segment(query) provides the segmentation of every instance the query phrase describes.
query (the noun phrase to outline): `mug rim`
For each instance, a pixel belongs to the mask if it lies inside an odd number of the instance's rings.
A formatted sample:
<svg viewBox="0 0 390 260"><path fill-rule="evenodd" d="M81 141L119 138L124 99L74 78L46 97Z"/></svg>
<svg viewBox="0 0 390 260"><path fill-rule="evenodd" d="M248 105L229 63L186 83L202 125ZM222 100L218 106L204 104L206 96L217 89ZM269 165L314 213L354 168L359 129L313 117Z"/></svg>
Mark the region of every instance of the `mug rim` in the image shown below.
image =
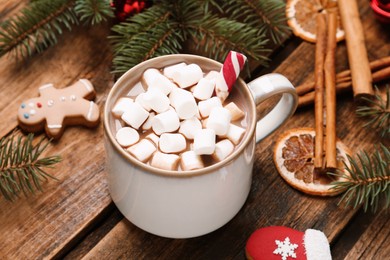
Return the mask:
<svg viewBox="0 0 390 260"><path fill-rule="evenodd" d="M248 121L248 126L249 130L233 153L223 160L201 169L191 170L167 170L154 167L138 160L122 148L116 140L114 135L111 131L109 124L109 117L111 114L109 107L114 94L120 90L122 84L127 78L132 77L132 72L140 68L144 67L145 69L154 67L147 64L158 63L159 60L176 59L171 65L186 61L186 57L203 61L208 63L212 63L220 68L223 67L221 63L212 59L198 55L188 54L169 54L149 59L142 62L133 67L127 71L115 82L106 99L104 106L103 116L104 132L110 143L114 148L114 150L120 154L122 158L128 161L132 167L140 168L146 172L160 176L171 177L178 177L182 178L198 176L214 172L219 169L223 168L224 166L238 157L250 143L254 137L257 119L256 116L256 106L251 92L247 84L243 79L239 77L236 82L240 84L244 93L250 99L248 103L253 116Z"/></svg>

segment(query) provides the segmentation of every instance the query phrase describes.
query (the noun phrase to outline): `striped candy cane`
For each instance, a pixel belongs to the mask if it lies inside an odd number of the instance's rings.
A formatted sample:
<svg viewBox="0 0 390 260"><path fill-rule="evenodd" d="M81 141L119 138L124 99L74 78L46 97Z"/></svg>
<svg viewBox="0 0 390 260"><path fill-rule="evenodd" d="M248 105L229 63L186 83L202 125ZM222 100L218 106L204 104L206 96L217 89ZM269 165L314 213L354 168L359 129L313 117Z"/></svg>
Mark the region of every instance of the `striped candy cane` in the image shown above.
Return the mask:
<svg viewBox="0 0 390 260"><path fill-rule="evenodd" d="M223 102L227 98L245 63L247 59L245 55L234 51L230 51L227 56L223 64L222 68L220 72L221 76L217 83L216 88L216 94Z"/></svg>

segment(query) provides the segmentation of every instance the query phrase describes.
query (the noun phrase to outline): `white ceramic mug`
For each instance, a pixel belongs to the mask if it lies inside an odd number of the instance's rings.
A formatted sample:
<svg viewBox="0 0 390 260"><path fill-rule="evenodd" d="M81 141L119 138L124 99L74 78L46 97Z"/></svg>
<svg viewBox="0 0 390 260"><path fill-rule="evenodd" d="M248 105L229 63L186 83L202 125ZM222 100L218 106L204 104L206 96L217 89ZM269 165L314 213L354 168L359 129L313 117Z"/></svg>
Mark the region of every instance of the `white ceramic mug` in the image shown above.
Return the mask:
<svg viewBox="0 0 390 260"><path fill-rule="evenodd" d="M268 74L260 77L247 84L241 78L237 80L234 91L244 99L243 108L247 114L246 119L247 130L241 142L232 154L222 161L202 169L190 171L171 171L158 169L145 164L137 160L128 153L116 142L114 120L111 111L118 98L126 95L136 83L140 81L142 73L148 68L161 68L182 62L198 64L205 71L215 70L219 71L222 64L208 58L192 55L178 54L159 57L145 61L126 72L115 84L108 95L104 110L105 143L110 193L115 204L125 217L135 225L144 230L160 236L172 238L186 238L199 236L213 231L224 225L236 215L245 202L250 190L254 158L255 144L271 133L281 125L294 113L297 106L297 95L295 89L288 79L279 74ZM273 96L282 94L280 100L270 112L257 123L256 119L256 105Z"/></svg>

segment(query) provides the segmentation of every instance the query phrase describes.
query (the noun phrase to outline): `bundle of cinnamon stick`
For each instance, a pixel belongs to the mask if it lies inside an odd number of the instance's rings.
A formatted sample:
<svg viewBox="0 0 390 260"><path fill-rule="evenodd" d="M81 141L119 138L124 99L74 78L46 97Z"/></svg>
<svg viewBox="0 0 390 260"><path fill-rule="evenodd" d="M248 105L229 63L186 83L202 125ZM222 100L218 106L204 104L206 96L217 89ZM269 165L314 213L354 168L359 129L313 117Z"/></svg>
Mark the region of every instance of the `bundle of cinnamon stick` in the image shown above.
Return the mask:
<svg viewBox="0 0 390 260"><path fill-rule="evenodd" d="M328 14L319 14L317 17L317 36L315 56L315 83L314 87L315 115L315 138L314 161L315 172L320 173L326 170L334 170L337 168L336 145L336 85L335 62L336 39L337 21L337 13L331 12Z"/></svg>
<svg viewBox="0 0 390 260"><path fill-rule="evenodd" d="M337 0L341 20L346 36L346 43L350 70L344 71L336 75L336 91L341 92L352 88L355 99L359 100L363 97L372 97L374 93L372 84L380 81L384 79L390 78L390 57L386 57L382 59L369 63L365 43L363 27L360 18L358 5L356 0ZM296 88L299 96L299 106L310 104L315 100L314 87L314 83L307 83Z"/></svg>
<svg viewBox="0 0 390 260"><path fill-rule="evenodd" d="M389 56L370 62L369 65L370 71L371 69L373 83L376 83L386 79L390 79L390 56ZM299 106L309 105L314 103L314 90L315 82L311 81L303 84L296 87L297 94L299 95ZM341 93L352 89L352 83L351 70L345 70L336 74L336 92Z"/></svg>

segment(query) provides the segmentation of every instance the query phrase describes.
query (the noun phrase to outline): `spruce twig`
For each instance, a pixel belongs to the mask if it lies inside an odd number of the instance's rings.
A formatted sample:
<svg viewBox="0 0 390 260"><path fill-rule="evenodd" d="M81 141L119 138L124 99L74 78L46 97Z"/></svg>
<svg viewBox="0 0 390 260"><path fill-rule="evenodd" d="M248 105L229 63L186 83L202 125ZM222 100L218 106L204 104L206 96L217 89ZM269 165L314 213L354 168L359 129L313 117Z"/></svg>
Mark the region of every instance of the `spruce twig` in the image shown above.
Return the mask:
<svg viewBox="0 0 390 260"><path fill-rule="evenodd" d="M200 22L196 22L188 26L194 41L196 44L198 49L202 47L207 56L213 59L221 61L226 57L228 50L235 50L253 58L254 59L260 61L260 64L265 65L267 64L268 58L264 55L271 50L265 49L265 45L268 41L263 34L259 33L259 31L251 27L246 24L225 18L221 18L214 16L205 16Z"/></svg>
<svg viewBox="0 0 390 260"><path fill-rule="evenodd" d="M373 99L365 98L364 96L363 100L369 104L366 106L359 106L356 111L357 115L363 117L371 117L371 120L367 122L364 126L379 129L380 133L382 137L390 137L390 90L388 85L386 91L386 96L387 100L384 100L381 96L377 87L376 88L376 94Z"/></svg>
<svg viewBox="0 0 390 260"><path fill-rule="evenodd" d="M12 200L21 193L27 196L29 193L33 193L37 190L42 190L41 183L49 178L56 179L45 171L45 168L52 168L53 165L61 161L60 156L52 156L41 158L42 152L46 149L49 142L42 138L37 144L33 145L33 134L29 134L26 138L19 137L15 140L15 136L5 137L0 140L0 193L6 200Z"/></svg>
<svg viewBox="0 0 390 260"><path fill-rule="evenodd" d="M236 20L225 13L221 13L225 6L224 1L212 0L201 1L197 0L167 0L163 1L155 1L152 7L139 14L134 15L125 22L114 26L112 30L115 34L110 37L114 48L113 68L114 73L122 73L144 60L164 54L180 53L185 43L194 43L196 48L204 55L219 61L223 61L229 51L234 50L241 52L265 65L268 59L264 55L270 51L264 48L267 42L265 29L261 29L254 23L250 24ZM283 19L275 19L273 23L275 27L270 30L275 30L275 35L283 35ZM263 8L263 13L276 11L274 4ZM270 15L276 17L278 15Z"/></svg>
<svg viewBox="0 0 390 260"><path fill-rule="evenodd" d="M232 19L240 21L247 24L252 27L265 32L266 35L269 36L274 44L280 44L283 38L285 38L290 30L286 23L285 8L285 3L280 0L259 1L253 0L220 0L223 8L226 14L231 15Z"/></svg>
<svg viewBox="0 0 390 260"><path fill-rule="evenodd" d="M337 181L332 183L335 189L340 189L345 190L340 202L345 202L347 206L351 204L355 208L363 204L365 212L369 207L374 211L376 211L380 202L382 197L385 198L385 208L390 207L390 152L388 148L381 144L379 148L370 156L364 151L359 153L356 160L349 156L350 168L346 163L345 166L349 174L343 173L335 173L345 180L341 181Z"/></svg>
<svg viewBox="0 0 390 260"><path fill-rule="evenodd" d="M31 2L16 16L11 18L0 24L0 57L7 53L13 51L16 57L27 58L37 52L41 52L51 46L57 43L59 35L61 35L64 29L71 30L73 26L77 24L81 21L86 21L93 25L113 16L111 7L109 5L107 0L91 0L85 1L77 0L40 0Z"/></svg>
<svg viewBox="0 0 390 260"><path fill-rule="evenodd" d="M139 63L153 57L166 54L179 53L179 51L182 47L183 38L177 28L177 24L173 22L170 18L172 14L168 9L155 5L141 13L129 18L126 22L115 25L112 29L116 34L109 37L113 45L114 55L113 61L114 73L122 73Z"/></svg>
<svg viewBox="0 0 390 260"><path fill-rule="evenodd" d="M112 9L109 4L109 1L99 0L77 0L76 3L74 10L80 19L80 21L85 21L87 25L88 24L93 25L98 24L105 21L109 18L115 17Z"/></svg>

